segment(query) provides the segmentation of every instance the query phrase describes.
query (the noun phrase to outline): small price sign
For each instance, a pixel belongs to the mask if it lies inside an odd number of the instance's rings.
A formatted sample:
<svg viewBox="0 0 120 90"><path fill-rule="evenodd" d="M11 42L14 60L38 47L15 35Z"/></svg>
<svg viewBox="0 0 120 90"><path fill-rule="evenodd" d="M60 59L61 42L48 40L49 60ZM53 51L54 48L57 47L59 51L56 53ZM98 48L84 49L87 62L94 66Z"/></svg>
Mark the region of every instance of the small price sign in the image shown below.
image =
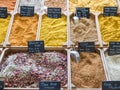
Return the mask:
<svg viewBox="0 0 120 90"><path fill-rule="evenodd" d="M4 90L4 81L0 81L0 90Z"/></svg>
<svg viewBox="0 0 120 90"><path fill-rule="evenodd" d="M33 16L34 16L34 6L20 6L20 16L30 16L28 17Z"/></svg>
<svg viewBox="0 0 120 90"><path fill-rule="evenodd" d="M62 83L55 81L47 81L49 82L45 81L41 81L39 84L39 88L40 86L39 90L60 90L60 84Z"/></svg>
<svg viewBox="0 0 120 90"><path fill-rule="evenodd" d="M102 84L102 90L120 90L120 81L103 81Z"/></svg>
<svg viewBox="0 0 120 90"><path fill-rule="evenodd" d="M117 16L117 9L119 8L115 7L104 7L103 15L106 16Z"/></svg>
<svg viewBox="0 0 120 90"><path fill-rule="evenodd" d="M0 18L7 18L8 14L7 11L7 7L0 7Z"/></svg>
<svg viewBox="0 0 120 90"><path fill-rule="evenodd" d="M80 18L85 18L83 17L88 18L90 17L90 8L78 7L76 9L76 15Z"/></svg>
<svg viewBox="0 0 120 90"><path fill-rule="evenodd" d="M34 53L43 52L45 51L44 46L44 41L28 41L28 50L30 53Z"/></svg>
<svg viewBox="0 0 120 90"><path fill-rule="evenodd" d="M109 42L108 55L115 55L120 54L120 42Z"/></svg>
<svg viewBox="0 0 120 90"><path fill-rule="evenodd" d="M47 16L50 18L61 18L61 8L54 8L50 7L48 8L47 9Z"/></svg>
<svg viewBox="0 0 120 90"><path fill-rule="evenodd" d="M78 45L78 51L81 52L94 52L95 51L95 47L94 42L79 42Z"/></svg>

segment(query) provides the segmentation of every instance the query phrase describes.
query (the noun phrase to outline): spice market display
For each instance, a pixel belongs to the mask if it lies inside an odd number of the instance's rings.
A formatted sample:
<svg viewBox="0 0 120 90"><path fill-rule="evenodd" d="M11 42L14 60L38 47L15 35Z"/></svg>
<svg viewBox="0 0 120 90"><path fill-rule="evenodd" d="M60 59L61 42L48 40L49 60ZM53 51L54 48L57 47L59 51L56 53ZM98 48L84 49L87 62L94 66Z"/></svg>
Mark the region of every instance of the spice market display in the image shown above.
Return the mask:
<svg viewBox="0 0 120 90"><path fill-rule="evenodd" d="M101 90L105 87L103 83L106 81L109 83L113 83L115 81L120 82L120 47L120 4L120 0L0 0L0 90L1 90L1 78L3 78L4 86L4 90L33 89L37 89L41 88L41 82L48 83L54 82L60 85L60 87L49 87L50 88L60 88L64 90L74 90L72 89L80 90L83 88L89 90L92 88ZM117 86L113 88L118 88ZM46 85L45 88L48 88Z"/></svg>

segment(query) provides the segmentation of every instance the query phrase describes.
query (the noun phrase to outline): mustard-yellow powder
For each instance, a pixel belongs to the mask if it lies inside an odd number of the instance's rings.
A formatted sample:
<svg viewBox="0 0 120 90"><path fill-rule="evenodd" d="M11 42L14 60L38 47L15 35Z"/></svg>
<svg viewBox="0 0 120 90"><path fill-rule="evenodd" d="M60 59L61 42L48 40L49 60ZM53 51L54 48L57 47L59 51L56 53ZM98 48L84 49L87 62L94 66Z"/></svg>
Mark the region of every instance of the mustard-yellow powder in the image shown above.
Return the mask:
<svg viewBox="0 0 120 90"><path fill-rule="evenodd" d="M52 18L47 17L47 15L43 15L42 20L42 22L40 32L40 40L44 40L45 44L45 46L60 46L64 44L67 40L67 19L65 15L62 15L61 18L56 18L58 19Z"/></svg>
<svg viewBox="0 0 120 90"><path fill-rule="evenodd" d="M89 7L91 12L103 12L103 8L106 6L117 6L117 2L116 1L118 0L70 0L70 11L73 11L71 12L75 11L76 7Z"/></svg>
<svg viewBox="0 0 120 90"><path fill-rule="evenodd" d="M100 29L102 37L102 40L107 43L111 41L120 41L120 16L111 16L105 17L102 15L99 16Z"/></svg>
<svg viewBox="0 0 120 90"><path fill-rule="evenodd" d="M10 22L10 18L11 16L9 14L7 18L0 18L0 43L3 43L5 39L7 30L8 30L9 22Z"/></svg>

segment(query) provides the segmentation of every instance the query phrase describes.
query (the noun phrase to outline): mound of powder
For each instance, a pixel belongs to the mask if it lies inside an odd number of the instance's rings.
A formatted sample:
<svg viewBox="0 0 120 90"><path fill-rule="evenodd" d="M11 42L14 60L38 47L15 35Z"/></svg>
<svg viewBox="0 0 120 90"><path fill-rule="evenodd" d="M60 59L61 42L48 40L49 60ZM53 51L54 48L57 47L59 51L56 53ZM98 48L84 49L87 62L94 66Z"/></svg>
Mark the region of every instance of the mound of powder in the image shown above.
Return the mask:
<svg viewBox="0 0 120 90"><path fill-rule="evenodd" d="M100 55L97 53L91 53L83 52L80 54L81 58L81 59L79 63L76 63L75 60L72 60L71 64L72 68L72 83L76 86L80 88L100 88L102 84L102 81L105 80L105 76L101 60Z"/></svg>

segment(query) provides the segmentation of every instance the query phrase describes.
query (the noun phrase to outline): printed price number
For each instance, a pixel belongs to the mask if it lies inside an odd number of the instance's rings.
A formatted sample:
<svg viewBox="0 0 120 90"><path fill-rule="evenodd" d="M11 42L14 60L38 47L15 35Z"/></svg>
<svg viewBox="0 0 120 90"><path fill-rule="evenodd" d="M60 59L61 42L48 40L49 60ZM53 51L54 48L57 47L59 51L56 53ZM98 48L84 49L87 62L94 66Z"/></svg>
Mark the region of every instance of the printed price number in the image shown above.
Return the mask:
<svg viewBox="0 0 120 90"><path fill-rule="evenodd" d="M94 52L95 50L95 46L94 42L79 42L78 45L78 51L81 52Z"/></svg>
<svg viewBox="0 0 120 90"><path fill-rule="evenodd" d="M7 8L8 7L0 7L0 18L7 18L8 17Z"/></svg>
<svg viewBox="0 0 120 90"><path fill-rule="evenodd" d="M120 54L120 42L109 42L108 55L116 55Z"/></svg>
<svg viewBox="0 0 120 90"><path fill-rule="evenodd" d="M53 8L49 7L48 9L47 7L47 16L50 18L61 18L61 8Z"/></svg>
<svg viewBox="0 0 120 90"><path fill-rule="evenodd" d="M44 41L28 41L28 50L30 53L34 53L43 52L45 51L44 46Z"/></svg>
<svg viewBox="0 0 120 90"><path fill-rule="evenodd" d="M61 86L60 88L61 82L53 81L41 81L39 85L39 87L40 85L39 90L60 90Z"/></svg>
<svg viewBox="0 0 120 90"><path fill-rule="evenodd" d="M20 16L30 16L28 17L34 16L34 6L20 6Z"/></svg>
<svg viewBox="0 0 120 90"><path fill-rule="evenodd" d="M106 16L117 16L118 15L117 12L118 8L116 7L104 7L103 15Z"/></svg>
<svg viewBox="0 0 120 90"><path fill-rule="evenodd" d="M80 18L89 18L90 16L90 8L77 7L76 8L76 15Z"/></svg>
<svg viewBox="0 0 120 90"><path fill-rule="evenodd" d="M120 81L103 81L102 84L102 90L120 90Z"/></svg>

